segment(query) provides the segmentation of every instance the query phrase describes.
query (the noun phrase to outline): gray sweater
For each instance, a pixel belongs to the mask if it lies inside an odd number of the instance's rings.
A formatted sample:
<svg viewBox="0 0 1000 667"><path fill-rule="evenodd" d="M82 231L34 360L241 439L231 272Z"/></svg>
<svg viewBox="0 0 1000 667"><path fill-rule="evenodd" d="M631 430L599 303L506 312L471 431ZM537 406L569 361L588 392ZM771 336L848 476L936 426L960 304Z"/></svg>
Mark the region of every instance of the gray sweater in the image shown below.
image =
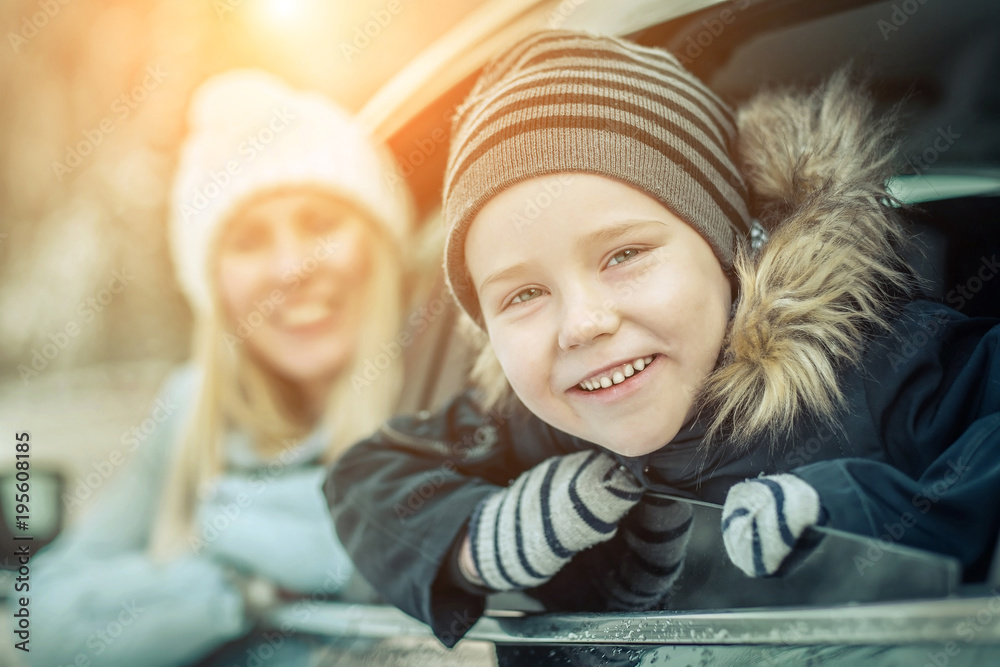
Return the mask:
<svg viewBox="0 0 1000 667"><path fill-rule="evenodd" d="M32 640L27 657L32 665L114 665L173 666L193 663L219 647L248 633L252 627L237 582L253 575L264 579L285 591L306 596L338 592L352 574L353 566L336 536L320 485L325 472L316 459L326 445L321 429L271 462L258 459L246 434L231 432L226 437L227 471L199 503L196 520L198 538L183 556L166 564L153 563L148 554L148 544L162 498L171 455L191 410L197 376L191 367L181 367L165 381L155 405L161 410L156 428L139 444L127 465L112 472L89 511L32 561L31 598Z"/></svg>

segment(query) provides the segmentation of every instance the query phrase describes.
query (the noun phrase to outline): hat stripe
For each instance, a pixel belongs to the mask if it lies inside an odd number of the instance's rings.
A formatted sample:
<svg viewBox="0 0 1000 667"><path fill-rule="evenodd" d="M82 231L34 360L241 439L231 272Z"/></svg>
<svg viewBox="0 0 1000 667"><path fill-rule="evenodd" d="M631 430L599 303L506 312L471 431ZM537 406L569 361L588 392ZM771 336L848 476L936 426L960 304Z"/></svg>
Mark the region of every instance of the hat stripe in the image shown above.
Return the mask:
<svg viewBox="0 0 1000 667"><path fill-rule="evenodd" d="M476 124L479 128L501 131L506 125L502 120L521 111L537 109L536 117L560 116L568 106L589 104L604 110L610 110L612 116L620 116L621 112L631 113L686 143L712 165L715 170L737 181L742 181L728 156L727 148L719 145L714 134L693 116L665 98L656 101L670 112L689 121L704 133L704 138L695 136L681 125L669 119L664 111L621 99L602 94L609 86L600 87L593 93L580 93L570 94L548 91L532 86L533 96L517 96L510 102L494 109ZM627 86L613 89L629 90L641 97L641 91ZM458 165L460 169L465 168L469 157L465 157ZM714 155L707 144L715 145L720 154ZM475 144L474 139L470 139L467 153L472 151Z"/></svg>
<svg viewBox="0 0 1000 667"><path fill-rule="evenodd" d="M688 80L691 75L669 60L659 62L644 68L636 67L635 57L617 52L587 48L567 49L562 51L540 53L525 64L527 66L564 59L573 59L582 65L594 69L602 62L614 61L630 65L627 69L621 71L629 76L652 70L664 76L665 81ZM718 109L718 116L721 122L728 125L728 132L735 132L735 120L722 101L711 91L702 85L693 87L706 98L710 104ZM566 65L551 68L561 71L565 70ZM662 65L669 65L669 69L665 69Z"/></svg>
<svg viewBox="0 0 1000 667"><path fill-rule="evenodd" d="M466 170L471 162L477 159L507 136L532 129L532 122L537 127L567 127L610 130L608 123L615 122L620 134L632 136L642 130L605 115L592 118L601 124L596 127L574 125L582 116L572 116L558 110L554 113L545 113L552 105L545 106L545 100L560 101L560 94L547 94L536 98L520 99L499 108L487 122L480 125L481 129L490 131L481 133L482 140L477 144L470 144L471 149L456 167L460 172ZM742 180L732 167L723 163L707 149L704 143L678 124L647 108L622 101L617 102L600 95L574 95L563 100L564 104L582 104L615 112L625 111L636 116L682 141L734 187L742 198L747 195ZM533 118L500 126L499 121L520 111L537 109L540 113ZM662 147L669 145L651 133L646 132L650 145L666 155ZM685 158L682 163L695 168L693 163ZM681 153L672 148L680 160ZM555 119L556 123L543 123Z"/></svg>
<svg viewBox="0 0 1000 667"><path fill-rule="evenodd" d="M672 82L664 82L644 74L603 67L583 68L578 64L565 69L573 75L561 77L559 81L561 85L590 86L599 90L610 90L626 93L649 100L669 109L694 124L724 151L728 152L732 137L718 126L713 115L703 104L687 91ZM637 79L656 86L669 88L671 92L692 104L701 116L681 102L647 88L634 85L625 80L619 81L598 79L583 74L618 75L623 79ZM546 71L529 78L523 77L521 82L504 90L505 96L526 93L543 88L537 82L550 76ZM482 110L484 116L489 111L488 104Z"/></svg>
<svg viewBox="0 0 1000 667"><path fill-rule="evenodd" d="M499 56L483 71L466 100L459 106L453 119L454 126L475 127L475 122L470 126L464 125L468 120L467 115L477 108L477 104L481 99L481 95L488 89L499 84L498 75L520 68L516 65L516 61L526 53L546 43L577 38L576 34L559 31L554 31L534 36L535 38L523 40L501 56Z"/></svg>
<svg viewBox="0 0 1000 667"><path fill-rule="evenodd" d="M482 326L481 314L465 261L464 238L478 211L496 194L526 179L561 172L588 173L625 183L645 193L691 225L710 244L723 269L731 267L738 242L750 236L747 188L732 154L737 132L734 115L725 102L668 52L613 37L570 31L546 31L525 38L494 59L486 68L456 114L443 189L443 216L449 229L445 254L446 279L460 305Z"/></svg>
<svg viewBox="0 0 1000 667"><path fill-rule="evenodd" d="M733 228L743 234L749 233L749 226L744 221L744 216L720 190L714 181L709 177L674 146L666 143L652 133L611 118L573 115L568 116L536 118L511 124L503 134L492 133L473 152L465 162L473 162L490 150L507 141L517 142L518 136L537 130L556 128L560 129L595 130L627 136L655 150L677 165L701 186L723 213ZM733 188L737 195L736 200L741 201L739 195L741 189ZM539 123L545 120L556 121L547 124ZM458 169L465 170L464 164Z"/></svg>

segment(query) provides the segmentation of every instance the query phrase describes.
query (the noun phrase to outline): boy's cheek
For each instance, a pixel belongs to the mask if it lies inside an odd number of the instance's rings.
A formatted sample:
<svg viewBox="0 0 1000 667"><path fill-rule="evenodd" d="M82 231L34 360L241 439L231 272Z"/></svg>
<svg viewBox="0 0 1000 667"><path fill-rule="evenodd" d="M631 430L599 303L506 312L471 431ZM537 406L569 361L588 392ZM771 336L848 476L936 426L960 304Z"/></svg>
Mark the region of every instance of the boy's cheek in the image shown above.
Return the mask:
<svg viewBox="0 0 1000 667"><path fill-rule="evenodd" d="M532 371L532 364L529 353L525 350L519 351L516 346L494 345L495 352L504 374L514 390L518 393L530 393L531 378L539 371Z"/></svg>

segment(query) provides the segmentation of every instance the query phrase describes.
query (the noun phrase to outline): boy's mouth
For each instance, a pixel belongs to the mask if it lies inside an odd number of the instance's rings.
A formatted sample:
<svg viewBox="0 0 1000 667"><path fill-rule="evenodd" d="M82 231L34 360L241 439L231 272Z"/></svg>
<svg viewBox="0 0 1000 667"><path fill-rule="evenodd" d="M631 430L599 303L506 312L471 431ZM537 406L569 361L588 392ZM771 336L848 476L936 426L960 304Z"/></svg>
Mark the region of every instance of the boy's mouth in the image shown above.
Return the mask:
<svg viewBox="0 0 1000 667"><path fill-rule="evenodd" d="M590 392L608 388L620 384L629 378L643 371L657 355L644 356L631 362L625 363L585 379L577 385L579 389Z"/></svg>

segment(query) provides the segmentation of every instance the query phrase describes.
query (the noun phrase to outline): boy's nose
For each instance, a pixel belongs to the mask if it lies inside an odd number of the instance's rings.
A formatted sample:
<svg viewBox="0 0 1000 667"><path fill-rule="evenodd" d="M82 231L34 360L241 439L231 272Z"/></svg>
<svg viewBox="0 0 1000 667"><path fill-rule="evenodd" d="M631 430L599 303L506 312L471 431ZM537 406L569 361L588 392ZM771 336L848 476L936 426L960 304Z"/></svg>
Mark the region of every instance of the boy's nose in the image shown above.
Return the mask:
<svg viewBox="0 0 1000 667"><path fill-rule="evenodd" d="M558 339L559 346L563 349L568 349L589 343L602 335L610 335L617 331L620 325L620 318L612 300L601 300L596 293L581 294L574 298L568 299L561 324Z"/></svg>

